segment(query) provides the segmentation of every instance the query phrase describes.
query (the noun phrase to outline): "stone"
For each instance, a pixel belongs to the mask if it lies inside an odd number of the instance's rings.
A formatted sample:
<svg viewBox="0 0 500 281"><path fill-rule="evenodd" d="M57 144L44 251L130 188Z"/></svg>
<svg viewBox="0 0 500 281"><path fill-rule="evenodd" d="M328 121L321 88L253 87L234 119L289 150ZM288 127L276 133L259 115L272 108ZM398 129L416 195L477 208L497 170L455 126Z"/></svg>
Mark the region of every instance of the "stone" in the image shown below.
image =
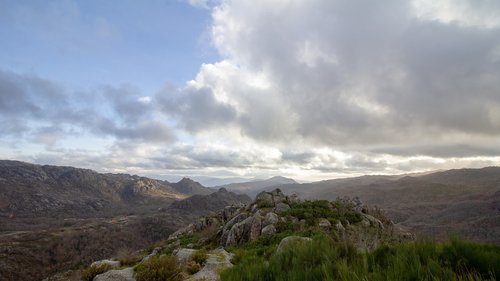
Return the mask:
<svg viewBox="0 0 500 281"><path fill-rule="evenodd" d="M263 219L258 212L253 216L249 217L242 221L233 225L227 236L225 244L226 246L233 245L237 245L249 241L254 240L259 237L261 232L262 226L262 221Z"/></svg>
<svg viewBox="0 0 500 281"><path fill-rule="evenodd" d="M335 225L335 229L339 232L344 232L345 230L345 229L341 222L337 222Z"/></svg>
<svg viewBox="0 0 500 281"><path fill-rule="evenodd" d="M263 191L264 192L259 193L256 198L255 201L259 207L270 207L274 206L273 196L271 193Z"/></svg>
<svg viewBox="0 0 500 281"><path fill-rule="evenodd" d="M271 224L266 226L261 230L261 235L274 235L276 232L276 227L275 229L274 225Z"/></svg>
<svg viewBox="0 0 500 281"><path fill-rule="evenodd" d="M289 210L290 208L290 206L288 204L284 203L278 203L274 209L274 212L278 214L281 214Z"/></svg>
<svg viewBox="0 0 500 281"><path fill-rule="evenodd" d="M142 262L144 262L148 260L152 257L158 254L161 250L161 248L159 247L155 247L157 248L154 248L152 252L148 255L144 257L141 261ZM180 245L180 241L178 239L177 241L179 242L179 246Z"/></svg>
<svg viewBox="0 0 500 281"><path fill-rule="evenodd" d="M93 280L96 281L137 281L134 277L134 269L131 267L119 270L111 270L106 272L102 274L97 275Z"/></svg>
<svg viewBox="0 0 500 281"><path fill-rule="evenodd" d="M366 226L366 222L363 222L363 221L367 220L368 222L368 226L372 225L373 226L377 227L381 229L384 229L384 225L383 224L380 220L370 215L366 214L362 214L364 218L362 221L363 224L364 225Z"/></svg>
<svg viewBox="0 0 500 281"><path fill-rule="evenodd" d="M265 215L263 223L263 226L267 226L271 224L275 224L279 222L279 217L276 213L272 212L270 212Z"/></svg>
<svg viewBox="0 0 500 281"><path fill-rule="evenodd" d="M187 248L181 248L177 250L173 252L174 253L179 263L184 264L188 262L191 256L196 250Z"/></svg>
<svg viewBox="0 0 500 281"><path fill-rule="evenodd" d="M119 268L121 264L120 265L120 261L117 261L105 259L103 260L97 261L92 263L91 266L99 266L104 265L106 264L110 266L110 268L115 269Z"/></svg>
<svg viewBox="0 0 500 281"><path fill-rule="evenodd" d="M300 203L300 200L297 194L293 193L295 194L293 194L290 196L288 198L289 203Z"/></svg>
<svg viewBox="0 0 500 281"><path fill-rule="evenodd" d="M226 223L223 229L222 228L221 241L222 245L226 245L228 240L228 237L231 231L232 227L236 224L241 222L247 218L248 218L248 215L244 213L240 213L231 219L230 221Z"/></svg>
<svg viewBox="0 0 500 281"><path fill-rule="evenodd" d="M280 241L280 242L276 250L276 254L277 254L281 253L284 249L294 244L302 243L306 243L312 241L312 239L307 237L293 236L289 236L284 238Z"/></svg>
<svg viewBox="0 0 500 281"><path fill-rule="evenodd" d="M318 224L318 226L324 229L329 229L331 228L331 224L328 220L324 218L320 218Z"/></svg>
<svg viewBox="0 0 500 281"><path fill-rule="evenodd" d="M212 251L208 254L207 260L205 266L199 271L189 278L188 281L201 280L208 280L212 281L215 280L219 280L219 273L225 269L233 266L231 262L233 255L229 253L222 248L219 248Z"/></svg>
<svg viewBox="0 0 500 281"><path fill-rule="evenodd" d="M239 209L240 211L241 206L237 206L234 205L230 206L226 206L224 209L222 214L223 220L227 222L228 221L233 218L237 213L238 215Z"/></svg>
<svg viewBox="0 0 500 281"><path fill-rule="evenodd" d="M262 227L262 223L263 219L260 213L256 213L252 218L252 220L250 226L250 230L248 238L248 241L252 241L256 239L260 236Z"/></svg>
<svg viewBox="0 0 500 281"><path fill-rule="evenodd" d="M189 224L189 225L185 227L178 230L169 236L168 239L169 240L177 239L178 237L179 236L187 234L188 235L193 233L195 229L195 225L193 224Z"/></svg>
<svg viewBox="0 0 500 281"><path fill-rule="evenodd" d="M288 200L287 196L285 196L279 188L274 190L271 193L273 200L274 205L281 203L288 202Z"/></svg>

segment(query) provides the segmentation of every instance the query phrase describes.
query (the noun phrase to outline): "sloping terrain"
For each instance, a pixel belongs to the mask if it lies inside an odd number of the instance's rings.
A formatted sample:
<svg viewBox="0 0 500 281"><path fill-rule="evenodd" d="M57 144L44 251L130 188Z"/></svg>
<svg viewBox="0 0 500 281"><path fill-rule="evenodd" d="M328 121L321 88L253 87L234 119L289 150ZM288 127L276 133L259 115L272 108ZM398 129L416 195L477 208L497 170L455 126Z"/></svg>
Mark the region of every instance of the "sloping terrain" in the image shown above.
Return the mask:
<svg viewBox="0 0 500 281"><path fill-rule="evenodd" d="M91 170L68 167L32 165L28 163L13 161L0 161L0 217L39 217L43 216L54 217L79 216L84 217L107 213L116 213L123 209L154 204L163 204L188 197L172 187L160 181L142 177L123 174L101 174Z"/></svg>
<svg viewBox="0 0 500 281"><path fill-rule="evenodd" d="M368 204L382 208L395 223L407 227L413 232L420 235L440 239L446 239L450 234L478 241L500 244L500 167L489 167L480 169L462 169L445 171L422 175L406 176L366 176L354 178L333 180L304 184L280 186L285 192L295 193L304 198L331 199L347 196L352 197L356 196Z"/></svg>
<svg viewBox="0 0 500 281"><path fill-rule="evenodd" d="M249 196L253 198L259 193L264 190L268 190L272 189L277 186L286 185L292 185L298 183L293 179L280 176L276 176L265 180L248 181L248 182L235 183L219 186L219 188L224 188L232 192L248 194Z"/></svg>
<svg viewBox="0 0 500 281"><path fill-rule="evenodd" d="M135 251L166 237L175 230L194 220L197 216L207 214L210 210L206 204L198 207L196 214L190 211L168 207L173 202L188 198L192 194L206 194L215 192L187 178L173 184L163 181L143 177L124 174L101 174L91 170L57 166L37 165L16 161L0 161L0 280L40 280L52 273L86 264L94 260L123 252ZM202 202L216 202L212 200L203 200L201 195L196 195ZM232 198L236 203L239 196Z"/></svg>
<svg viewBox="0 0 500 281"><path fill-rule="evenodd" d="M228 206L235 204L248 203L252 201L248 195L240 194L236 194L232 192L228 192L225 188L221 188L216 192L212 193L208 195L194 195L188 198L175 202L170 205L169 209L176 209L186 211L197 214L204 213L211 211L216 211Z"/></svg>

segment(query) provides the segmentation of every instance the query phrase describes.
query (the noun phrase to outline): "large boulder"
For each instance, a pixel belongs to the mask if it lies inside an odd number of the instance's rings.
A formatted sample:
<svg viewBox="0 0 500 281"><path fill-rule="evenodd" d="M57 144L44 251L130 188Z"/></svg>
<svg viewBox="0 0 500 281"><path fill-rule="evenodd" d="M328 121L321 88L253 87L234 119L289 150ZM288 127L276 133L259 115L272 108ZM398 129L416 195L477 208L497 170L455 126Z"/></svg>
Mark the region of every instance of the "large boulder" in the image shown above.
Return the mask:
<svg viewBox="0 0 500 281"><path fill-rule="evenodd" d="M281 203L276 204L275 209L274 207L274 212L278 214L281 214L289 210L290 208L290 206L288 204L280 202Z"/></svg>
<svg viewBox="0 0 500 281"><path fill-rule="evenodd" d="M257 195L255 201L258 206L262 208L263 207L273 207L274 205L273 196L271 193L263 191Z"/></svg>
<svg viewBox="0 0 500 281"><path fill-rule="evenodd" d="M240 213L234 217L224 225L223 230L222 228L221 241L222 245L226 245L227 243L228 237L234 225L243 221L248 218L248 214L244 213Z"/></svg>
<svg viewBox="0 0 500 281"><path fill-rule="evenodd" d="M132 267L131 267L119 270L111 270L106 272L102 274L100 274L95 277L94 277L93 281L137 281L134 277L134 271Z"/></svg>
<svg viewBox="0 0 500 281"><path fill-rule="evenodd" d="M272 191L271 190L271 194L273 199L274 206L275 205L279 203L284 203L288 202L288 200L287 196L283 194L281 190L279 188Z"/></svg>
<svg viewBox="0 0 500 281"><path fill-rule="evenodd" d="M271 224L275 224L279 222L279 217L276 213L272 212L268 212L265 216L263 223L263 226L266 226Z"/></svg>
<svg viewBox="0 0 500 281"><path fill-rule="evenodd" d="M261 234L262 224L263 218L258 211L254 216L249 217L242 221L233 225L228 233L227 238L225 244L226 246L233 245L237 245L248 241L255 240Z"/></svg>
<svg viewBox="0 0 500 281"><path fill-rule="evenodd" d="M280 241L280 242L276 250L276 254L278 254L282 252L285 249L295 244L303 243L307 243L312 241L312 239L307 237L293 236L289 236L284 238Z"/></svg>

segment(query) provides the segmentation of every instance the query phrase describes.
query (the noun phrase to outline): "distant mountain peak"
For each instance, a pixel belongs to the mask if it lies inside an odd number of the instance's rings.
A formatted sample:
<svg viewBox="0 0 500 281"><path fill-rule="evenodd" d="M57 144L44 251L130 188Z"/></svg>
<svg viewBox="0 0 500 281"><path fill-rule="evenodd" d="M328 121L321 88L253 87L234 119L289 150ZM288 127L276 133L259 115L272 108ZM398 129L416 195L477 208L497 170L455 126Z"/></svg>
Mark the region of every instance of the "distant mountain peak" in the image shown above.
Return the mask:
<svg viewBox="0 0 500 281"><path fill-rule="evenodd" d="M297 183L294 179L281 176L274 176L264 181L269 181L282 183L287 184Z"/></svg>

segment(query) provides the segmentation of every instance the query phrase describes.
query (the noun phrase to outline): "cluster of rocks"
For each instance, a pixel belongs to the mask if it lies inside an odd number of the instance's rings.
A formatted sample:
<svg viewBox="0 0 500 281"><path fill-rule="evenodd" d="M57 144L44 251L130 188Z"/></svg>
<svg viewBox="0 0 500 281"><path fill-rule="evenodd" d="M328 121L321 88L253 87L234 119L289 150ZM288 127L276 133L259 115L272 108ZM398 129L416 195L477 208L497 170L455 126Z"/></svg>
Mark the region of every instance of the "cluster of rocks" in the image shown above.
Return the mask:
<svg viewBox="0 0 500 281"><path fill-rule="evenodd" d="M204 217L170 235L168 247L175 249L173 253L181 264L189 263L190 258L196 250L191 248L200 247L215 242L221 246L209 252L207 262L199 272L185 280L218 280L219 272L233 265L230 262L232 255L224 250L224 246L239 245L254 240L261 236L276 234L279 223L297 223L306 225L306 221L289 215L288 211L292 205L301 201L295 195L289 196L284 195L278 188L270 192L261 192L253 202L247 205L239 204L234 204ZM357 225L363 227L374 227L384 232L384 224L378 219L370 215L368 210L358 198L343 198L338 200L343 208L353 210L361 216L362 220ZM331 221L325 218L315 218L317 227L326 231L335 231L343 236L350 229L354 228L347 220L344 225L339 221L332 225ZM124 280L128 281L133 279L131 268L114 269L96 277L96 281ZM310 238L290 236L284 238L278 246L277 253L292 244L310 242ZM181 247L181 236L203 232L210 233L210 237L202 237L197 241L197 245L191 244ZM161 249L157 248L149 255L144 258L142 262L159 253ZM116 261L101 261L117 267ZM336 208L332 201L331 208Z"/></svg>
<svg viewBox="0 0 500 281"><path fill-rule="evenodd" d="M179 230L171 235L168 239L175 239L181 235L190 234L209 228L218 228L217 237L220 237L220 244L223 246L236 245L244 243L255 239L262 235L272 235L276 233L277 222L287 220L280 215L290 209L290 204L298 201L297 195L288 196L284 195L278 188L270 192L262 192L258 195L253 203L246 205L234 205L225 207L222 211L213 214L209 216L200 218L196 223L191 224L184 228Z"/></svg>

